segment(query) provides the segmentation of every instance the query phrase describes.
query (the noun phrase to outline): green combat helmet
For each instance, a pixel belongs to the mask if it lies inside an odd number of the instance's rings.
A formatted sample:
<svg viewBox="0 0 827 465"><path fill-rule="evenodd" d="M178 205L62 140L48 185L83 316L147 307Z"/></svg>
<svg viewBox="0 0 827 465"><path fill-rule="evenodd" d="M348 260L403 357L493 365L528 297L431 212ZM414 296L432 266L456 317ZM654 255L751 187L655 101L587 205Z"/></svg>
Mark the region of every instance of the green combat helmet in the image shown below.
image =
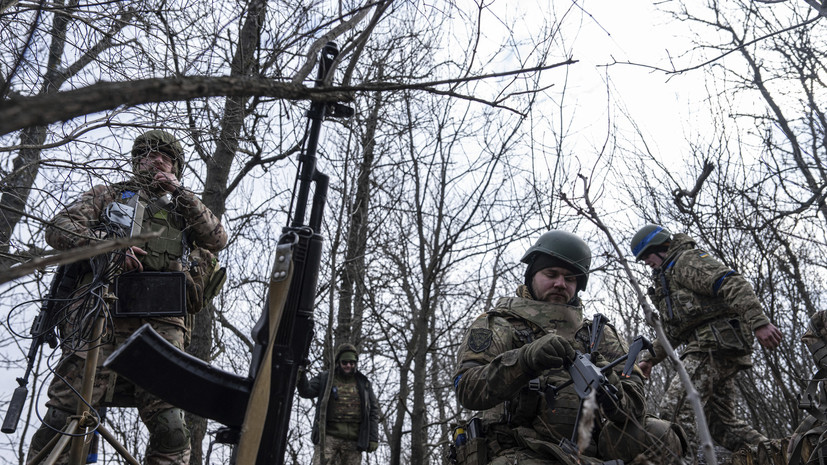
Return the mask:
<svg viewBox="0 0 827 465"><path fill-rule="evenodd" d="M182 147L178 140L171 133L161 130L150 130L138 136L134 141L131 153L133 170L137 172L138 166L138 160L150 151L157 151L169 155L172 159L176 176L179 180L182 175L184 164L184 152Z"/></svg>
<svg viewBox="0 0 827 465"><path fill-rule="evenodd" d="M533 265L538 255L546 255L560 260L573 267L577 273L577 292L585 289L588 279L588 275L591 262L591 251L588 245L579 237L571 233L560 230L552 230L543 234L531 248L530 247L520 261L528 265L526 272L526 284L530 286L531 274L539 270L533 270Z"/></svg>
<svg viewBox="0 0 827 465"><path fill-rule="evenodd" d="M672 234L670 231L659 225L653 224L648 224L641 228L633 237L630 244L631 250L634 255L636 260L640 260L645 255L648 248L660 245L671 240Z"/></svg>

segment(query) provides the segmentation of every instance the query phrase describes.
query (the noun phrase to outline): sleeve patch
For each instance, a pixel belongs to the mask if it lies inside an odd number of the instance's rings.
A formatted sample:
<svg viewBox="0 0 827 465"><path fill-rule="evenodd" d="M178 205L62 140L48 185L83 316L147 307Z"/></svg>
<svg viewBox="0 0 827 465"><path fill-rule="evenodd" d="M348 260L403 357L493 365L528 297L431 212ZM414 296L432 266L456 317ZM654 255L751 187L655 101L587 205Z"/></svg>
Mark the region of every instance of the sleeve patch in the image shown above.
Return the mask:
<svg viewBox="0 0 827 465"><path fill-rule="evenodd" d="M468 338L468 348L474 352L479 353L484 351L490 347L493 339L493 334L491 330L486 328L472 328Z"/></svg>

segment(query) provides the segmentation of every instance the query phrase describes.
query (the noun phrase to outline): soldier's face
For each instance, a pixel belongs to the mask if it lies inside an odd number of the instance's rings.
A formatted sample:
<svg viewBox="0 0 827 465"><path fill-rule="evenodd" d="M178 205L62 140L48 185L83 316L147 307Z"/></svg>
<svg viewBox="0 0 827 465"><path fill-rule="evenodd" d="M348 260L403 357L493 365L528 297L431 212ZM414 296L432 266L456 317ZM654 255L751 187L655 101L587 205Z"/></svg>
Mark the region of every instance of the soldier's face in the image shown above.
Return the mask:
<svg viewBox="0 0 827 465"><path fill-rule="evenodd" d="M355 370L356 362L357 361L339 361L342 372L346 374L350 374Z"/></svg>
<svg viewBox="0 0 827 465"><path fill-rule="evenodd" d="M139 159L139 170L152 173L163 172L171 174L175 174L173 162L170 156L165 153L156 151L151 151Z"/></svg>
<svg viewBox="0 0 827 465"><path fill-rule="evenodd" d="M649 253L642 257L642 261L653 269L660 267L663 262L663 258L660 254L654 253Z"/></svg>
<svg viewBox="0 0 827 465"><path fill-rule="evenodd" d="M559 267L549 267L541 270L536 273L532 279L532 288L537 298L542 301L559 304L566 304L574 298L577 288L577 282L575 273L565 268Z"/></svg>

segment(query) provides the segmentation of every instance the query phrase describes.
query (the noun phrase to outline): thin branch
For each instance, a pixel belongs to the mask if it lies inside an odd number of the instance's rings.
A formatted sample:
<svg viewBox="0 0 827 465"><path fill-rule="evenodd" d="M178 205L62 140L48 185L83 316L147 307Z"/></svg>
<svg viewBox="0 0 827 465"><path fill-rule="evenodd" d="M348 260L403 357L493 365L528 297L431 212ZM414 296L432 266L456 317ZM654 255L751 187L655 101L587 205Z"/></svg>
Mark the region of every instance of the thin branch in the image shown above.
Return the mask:
<svg viewBox="0 0 827 465"><path fill-rule="evenodd" d="M579 177L584 181L584 200L587 206L586 210L574 204L565 194L561 194L562 199L579 214L589 220L603 232L609 241L619 262L627 276L630 284L638 297L638 302L644 311L646 322L654 328L656 335L667 355L674 365L687 394L687 399L691 404L695 415L698 428L698 433L706 460L708 465L717 465L716 458L709 429L699 395L687 373L685 368L668 339L659 318L647 300L640 284L635 277L623 252L608 227L604 224L591 201L589 194L588 179L580 173Z"/></svg>
<svg viewBox="0 0 827 465"><path fill-rule="evenodd" d="M145 243L147 240L160 236L160 231L129 238L124 238L113 240L105 240L90 246L77 248L67 251L48 256L36 258L21 264L4 270L0 270L0 285L31 273L40 268L71 263L81 260L88 259L98 255L125 248Z"/></svg>

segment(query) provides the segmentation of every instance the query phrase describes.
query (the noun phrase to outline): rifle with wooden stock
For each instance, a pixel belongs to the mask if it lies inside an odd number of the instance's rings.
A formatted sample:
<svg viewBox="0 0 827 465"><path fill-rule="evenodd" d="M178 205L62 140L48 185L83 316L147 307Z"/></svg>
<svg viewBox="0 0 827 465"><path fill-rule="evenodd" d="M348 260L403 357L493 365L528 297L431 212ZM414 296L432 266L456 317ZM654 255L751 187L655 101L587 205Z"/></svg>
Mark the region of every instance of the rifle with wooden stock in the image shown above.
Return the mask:
<svg viewBox="0 0 827 465"><path fill-rule="evenodd" d="M247 376L241 376L217 369L203 361L174 348L147 325L136 331L104 364L143 388L163 399L190 412L226 425L220 442L236 444L230 463L266 465L283 463L290 417L298 369L306 360L314 332L313 308L321 259L323 238L320 234L328 186L328 176L316 170L316 153L322 122L328 117L352 117L353 109L340 104L313 101L307 114L309 122L305 148L300 155L291 216L278 242L265 307L252 332L254 343L251 365ZM339 49L330 41L321 51L316 86L323 85L332 68ZM313 191L309 220L305 223L311 187Z"/></svg>

